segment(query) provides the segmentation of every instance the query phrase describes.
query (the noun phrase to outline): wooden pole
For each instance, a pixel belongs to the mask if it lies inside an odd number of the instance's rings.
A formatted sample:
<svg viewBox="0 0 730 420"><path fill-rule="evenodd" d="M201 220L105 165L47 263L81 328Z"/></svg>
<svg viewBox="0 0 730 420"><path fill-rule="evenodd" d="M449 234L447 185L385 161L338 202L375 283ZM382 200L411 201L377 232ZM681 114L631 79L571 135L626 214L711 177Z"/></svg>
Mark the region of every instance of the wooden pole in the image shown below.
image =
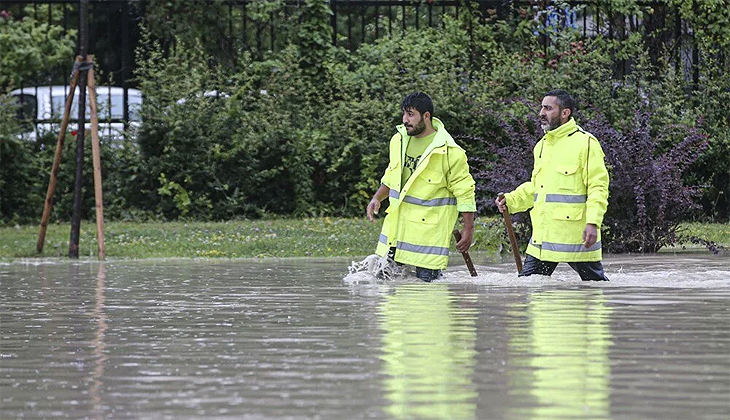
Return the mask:
<svg viewBox="0 0 730 420"><path fill-rule="evenodd" d="M88 67L86 63L88 43L88 10L89 0L80 0L79 15L79 54L82 58L82 65L80 69L79 82L78 119L78 132L76 140L76 164L71 225L68 254L69 258L79 258L79 250L81 215L81 207L83 187L83 168L85 131L86 91Z"/></svg>
<svg viewBox="0 0 730 420"><path fill-rule="evenodd" d="M105 255L104 222L103 211L102 177L101 173L100 150L100 142L98 132L97 97L95 87L95 77L93 69L93 56L89 56L87 63L91 68L88 70L87 83L90 112L92 143L93 175L94 179L95 205L97 233L98 251L98 256L99 260L105 260Z"/></svg>
<svg viewBox="0 0 730 420"><path fill-rule="evenodd" d="M38 237L36 249L38 253L42 253L47 229L53 204L53 197L57 180L67 128L69 123L71 106L73 101L75 91L79 78L79 66L82 60L81 56L77 56L75 62L69 88L71 88L66 98L63 118L57 140L56 148L48 187L44 205L44 209L41 221L39 237Z"/></svg>
<svg viewBox="0 0 730 420"><path fill-rule="evenodd" d="M514 232L508 210L503 213L504 220L508 234L512 251L517 268L519 274L522 270L522 262L518 246L516 237ZM500 199L504 197L504 194L499 194Z"/></svg>
<svg viewBox="0 0 730 420"><path fill-rule="evenodd" d="M463 257L469 271L472 277L476 277L478 275L468 252L469 251L461 253ZM454 229L452 233L457 243L461 240L461 235L459 231L455 229Z"/></svg>

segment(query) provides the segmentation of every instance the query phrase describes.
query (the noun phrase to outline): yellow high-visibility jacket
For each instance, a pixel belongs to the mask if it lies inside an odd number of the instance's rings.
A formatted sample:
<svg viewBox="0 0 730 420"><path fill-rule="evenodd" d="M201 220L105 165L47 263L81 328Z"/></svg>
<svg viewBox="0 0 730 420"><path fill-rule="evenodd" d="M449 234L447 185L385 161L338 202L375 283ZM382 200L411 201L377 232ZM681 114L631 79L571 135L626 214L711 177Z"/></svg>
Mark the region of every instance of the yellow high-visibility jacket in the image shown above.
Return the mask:
<svg viewBox="0 0 730 420"><path fill-rule="evenodd" d="M405 184L401 186L401 178L409 137L403 125L397 127L398 132L390 139L389 164L380 182L390 188L387 213L376 249L378 255L385 256L391 246L396 248L395 260L401 263L431 269L442 269L447 267L451 234L460 212L476 212L475 193L475 183L470 173L465 151L457 145L440 120L433 118L432 123L437 133L420 158L414 172Z"/></svg>
<svg viewBox="0 0 730 420"><path fill-rule="evenodd" d="M609 179L601 146L594 136L582 130L572 119L554 130L547 132L534 148L534 165L531 180L522 184L512 192L505 194L507 206L511 214L531 209L532 235L526 253L543 261L560 262L593 262L602 260L602 253L600 228L607 208ZM582 242L582 235L587 223L594 224L598 227L598 238L596 244L586 250Z"/></svg>

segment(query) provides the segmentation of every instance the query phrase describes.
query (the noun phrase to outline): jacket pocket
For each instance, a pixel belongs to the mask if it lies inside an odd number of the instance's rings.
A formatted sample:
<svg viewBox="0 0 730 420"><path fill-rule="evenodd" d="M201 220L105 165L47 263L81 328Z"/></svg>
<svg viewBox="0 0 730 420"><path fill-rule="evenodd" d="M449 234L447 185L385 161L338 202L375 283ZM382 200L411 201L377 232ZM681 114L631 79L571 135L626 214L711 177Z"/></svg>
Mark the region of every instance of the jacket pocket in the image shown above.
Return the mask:
<svg viewBox="0 0 730 420"><path fill-rule="evenodd" d="M435 171L429 169L425 169L420 173L419 177L424 181L431 186L436 186L440 185L443 181L444 177L443 173Z"/></svg>
<svg viewBox="0 0 730 420"><path fill-rule="evenodd" d="M579 186L580 180L578 172L578 165L558 165L556 168L556 185L558 190L571 191L577 191Z"/></svg>
<svg viewBox="0 0 730 420"><path fill-rule="evenodd" d="M440 216L442 216L438 209L434 208L423 208L421 209L411 209L408 215L407 219L411 222L417 225L428 225L432 226L440 223ZM424 234L434 233L432 232L424 232Z"/></svg>
<svg viewBox="0 0 730 420"><path fill-rule="evenodd" d="M396 188L400 186L401 173L400 166L400 162L391 162L386 169L382 178L381 177L381 182L391 188Z"/></svg>
<svg viewBox="0 0 730 420"><path fill-rule="evenodd" d="M559 208L555 208L552 213L554 219L558 220L569 221L579 221L583 219L584 212L584 208L573 208L567 207L565 208L561 207Z"/></svg>

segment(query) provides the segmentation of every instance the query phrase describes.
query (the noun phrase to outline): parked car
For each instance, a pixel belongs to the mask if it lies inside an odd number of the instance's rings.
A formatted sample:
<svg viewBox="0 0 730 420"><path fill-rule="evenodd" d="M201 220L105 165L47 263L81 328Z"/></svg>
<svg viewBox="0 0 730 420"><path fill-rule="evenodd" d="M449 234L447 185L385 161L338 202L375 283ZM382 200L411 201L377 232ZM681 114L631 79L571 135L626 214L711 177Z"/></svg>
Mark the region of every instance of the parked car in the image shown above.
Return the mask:
<svg viewBox="0 0 730 420"><path fill-rule="evenodd" d="M27 140L33 140L50 133L57 135L62 121L66 99L71 87L58 85L56 86L45 86L29 87L13 90L10 95L17 106L17 117L27 129L21 136ZM99 122L99 135L102 141L118 141L124 138L124 133L134 132L141 122L141 116L142 95L140 90L130 88L126 89L127 106L125 116L125 89L118 87L97 86L97 115ZM79 89L76 87L70 115L68 131L78 130L78 105ZM90 122L89 99L87 95L86 102L86 129L90 130L91 126Z"/></svg>

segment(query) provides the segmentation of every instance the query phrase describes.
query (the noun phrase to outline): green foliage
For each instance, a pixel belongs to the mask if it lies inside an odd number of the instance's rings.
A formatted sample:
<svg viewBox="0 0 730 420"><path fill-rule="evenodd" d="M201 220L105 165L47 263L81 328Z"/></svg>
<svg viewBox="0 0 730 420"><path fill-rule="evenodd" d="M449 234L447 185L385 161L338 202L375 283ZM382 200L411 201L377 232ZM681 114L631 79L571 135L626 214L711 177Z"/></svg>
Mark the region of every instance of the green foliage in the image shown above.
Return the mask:
<svg viewBox="0 0 730 420"><path fill-rule="evenodd" d="M547 90L560 87L574 94L587 120L600 113L616 129L640 111L652 116L648 126L654 131L679 124L701 130L709 138L707 151L684 175L690 185L703 185L704 216L721 220L728 218L730 189L727 158L730 153L730 120L723 106L730 101L730 73L727 69L728 12L718 0L683 2L672 0L648 6L633 0L610 0L614 14L601 13L601 20L611 19L618 26L615 36L582 37L582 32L546 21L543 8L486 11L467 1L458 18L444 17L442 27L414 29L413 25L351 51L332 45L331 8L325 1L309 0L288 6L283 0L246 2L247 27L242 27L242 7L229 8L225 2L174 2L158 0L145 2L142 41L137 51L137 82L144 93L143 122L136 144L103 151L107 218L225 220L272 215L318 216L322 215L359 216L377 187L387 160L387 143L400 121L400 100L414 90L427 91L435 100L436 114L472 157L488 163L495 157L475 138L491 132L489 142L507 144L512 140L501 131L502 119L533 114L529 101L539 101ZM45 146L4 145L2 174L9 180L6 154L22 155L19 147L30 147L29 156L14 160L27 188L17 191L17 199L3 194L3 220L37 220L40 211L19 207L23 194L44 197L52 150L51 141ZM666 39L666 29L655 22L672 21L676 14L693 28L693 39L683 39L685 49L696 44L700 60L696 69L674 65L678 49ZM67 219L71 169L65 167L54 218ZM618 31L632 14L645 20L647 33ZM681 136L663 136L657 152L667 151L682 140ZM92 195L85 193L85 208L92 209ZM64 151L64 162L72 162L72 152ZM271 21L277 22L274 36L269 29ZM1 77L9 78L4 62Z"/></svg>
<svg viewBox="0 0 730 420"><path fill-rule="evenodd" d="M0 92L4 91L11 87L19 85L21 81L35 80L39 84L48 84L52 77L54 69L62 65L69 66L73 61L76 31L71 29L65 33L62 26L39 22L30 17L26 17L21 20L16 20L12 16L0 17L0 63Z"/></svg>

